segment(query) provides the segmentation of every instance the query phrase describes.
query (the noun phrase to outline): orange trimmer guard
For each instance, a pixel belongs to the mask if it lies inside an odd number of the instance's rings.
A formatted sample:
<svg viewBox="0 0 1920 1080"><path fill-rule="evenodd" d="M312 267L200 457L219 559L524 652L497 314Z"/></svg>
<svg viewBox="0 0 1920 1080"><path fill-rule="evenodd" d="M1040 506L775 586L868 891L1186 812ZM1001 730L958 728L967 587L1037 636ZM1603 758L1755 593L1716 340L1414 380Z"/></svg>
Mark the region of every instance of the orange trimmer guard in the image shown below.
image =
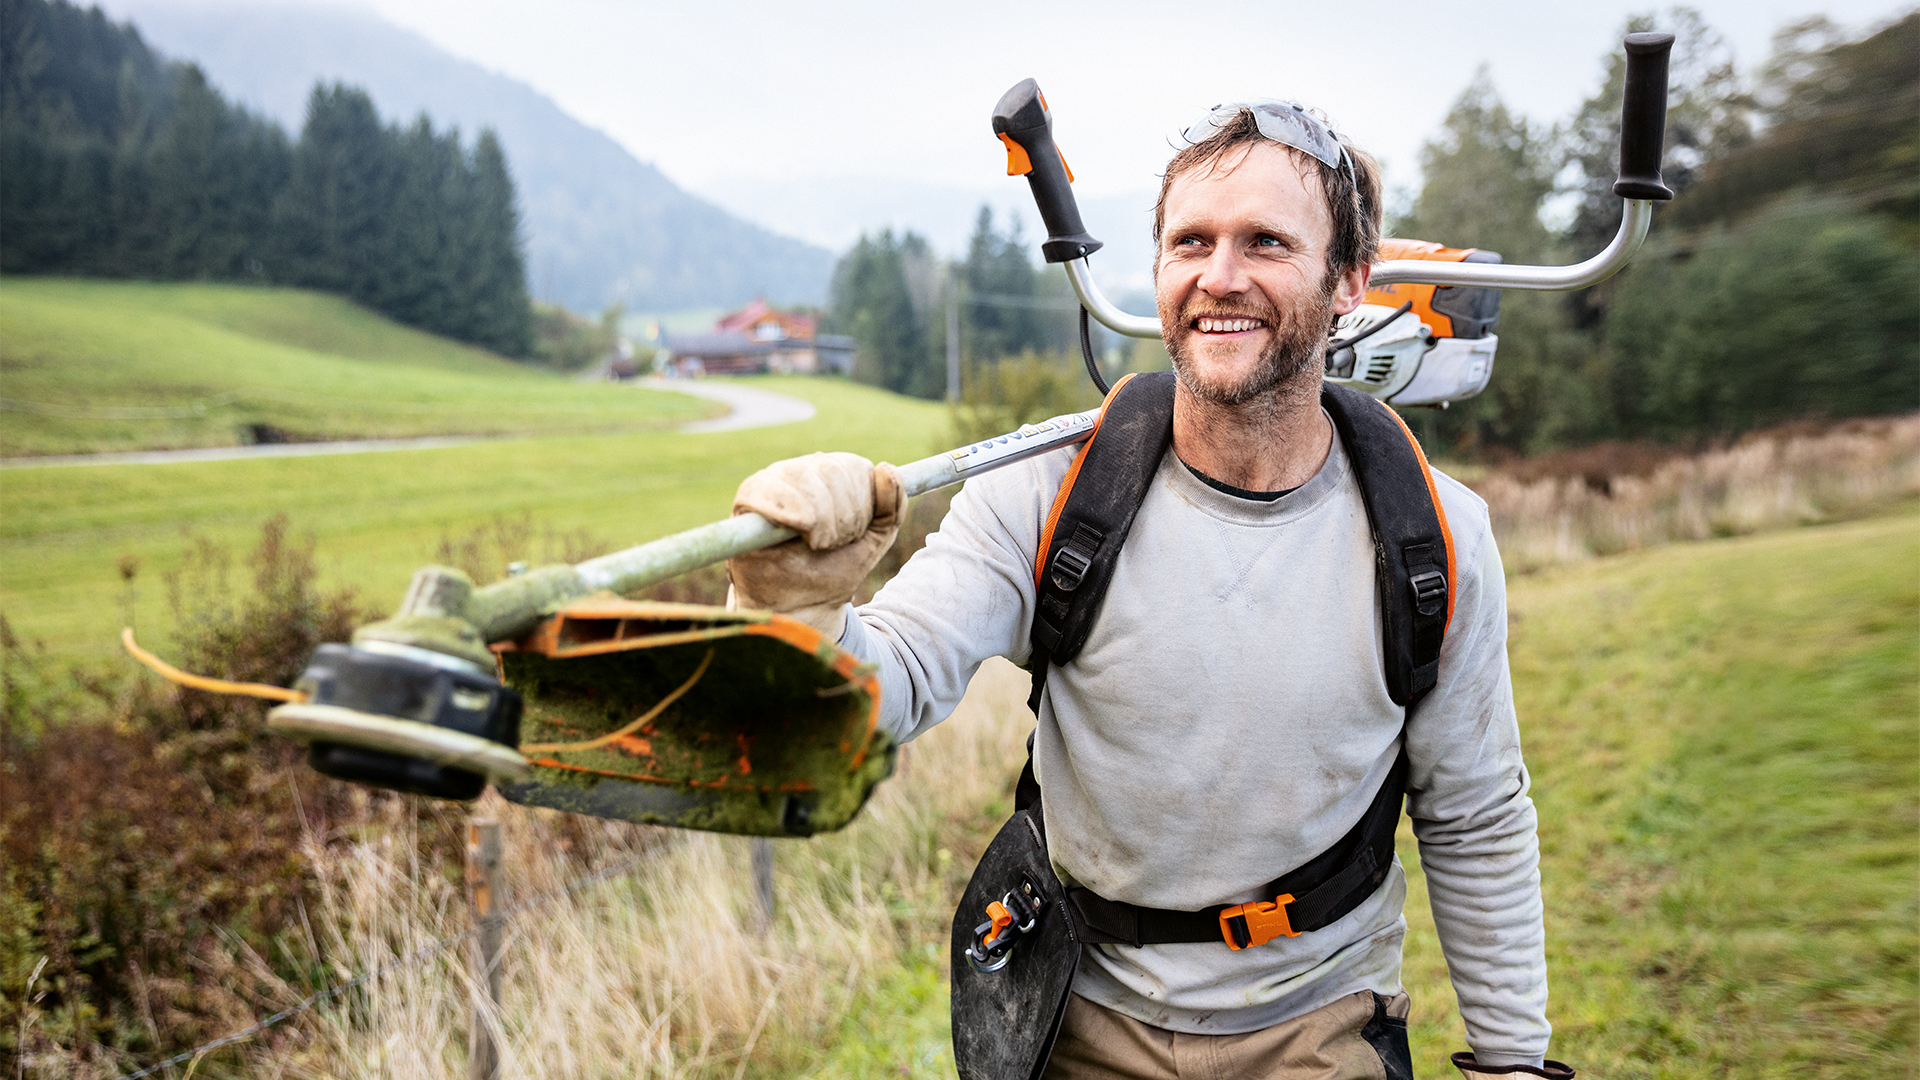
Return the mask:
<svg viewBox="0 0 1920 1080"><path fill-rule="evenodd" d="M534 768L532 781L499 786L511 801L605 818L737 834L798 837L839 829L854 819L878 782L891 774L896 746L878 726L880 694L874 671L806 625L776 614L601 596L568 603L519 640L494 646L503 680L526 697L519 750Z"/></svg>

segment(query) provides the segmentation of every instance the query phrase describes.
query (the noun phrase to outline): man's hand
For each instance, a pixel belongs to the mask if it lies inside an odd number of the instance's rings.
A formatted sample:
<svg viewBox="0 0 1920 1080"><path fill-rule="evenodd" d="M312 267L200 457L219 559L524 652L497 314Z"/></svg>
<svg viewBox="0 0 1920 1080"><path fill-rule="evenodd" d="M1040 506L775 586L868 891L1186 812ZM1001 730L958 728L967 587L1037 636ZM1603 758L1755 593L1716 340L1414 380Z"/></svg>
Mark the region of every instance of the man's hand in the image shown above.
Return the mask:
<svg viewBox="0 0 1920 1080"><path fill-rule="evenodd" d="M906 500L897 470L890 464L875 465L854 453L818 453L780 461L746 478L736 493L734 513L754 512L800 534L796 539L729 560L729 609L764 608L796 619L819 629L831 641L837 641L844 628L844 608L896 537Z"/></svg>

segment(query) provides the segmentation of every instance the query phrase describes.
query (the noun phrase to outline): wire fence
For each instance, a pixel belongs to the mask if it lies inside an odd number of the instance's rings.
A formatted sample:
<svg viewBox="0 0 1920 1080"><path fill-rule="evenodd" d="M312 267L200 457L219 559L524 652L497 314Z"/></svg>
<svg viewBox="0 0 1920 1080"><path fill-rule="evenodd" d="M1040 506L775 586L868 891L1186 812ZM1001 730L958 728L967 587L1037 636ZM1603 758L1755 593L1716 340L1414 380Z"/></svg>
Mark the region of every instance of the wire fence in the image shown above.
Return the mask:
<svg viewBox="0 0 1920 1080"><path fill-rule="evenodd" d="M213 1051L242 1042L280 1023L302 1014L371 980L410 967L470 938L481 929L476 925L462 932L444 937L419 948L404 957L357 975L341 983L310 995L294 1005L263 1018L248 1027L213 1040L140 1070L119 1076L115 1080L138 1080L194 1061ZM677 844L677 839L667 841L636 856L578 877L560 886L535 895L520 903L506 907L498 914L501 919L510 919L543 906L557 899L630 872Z"/></svg>

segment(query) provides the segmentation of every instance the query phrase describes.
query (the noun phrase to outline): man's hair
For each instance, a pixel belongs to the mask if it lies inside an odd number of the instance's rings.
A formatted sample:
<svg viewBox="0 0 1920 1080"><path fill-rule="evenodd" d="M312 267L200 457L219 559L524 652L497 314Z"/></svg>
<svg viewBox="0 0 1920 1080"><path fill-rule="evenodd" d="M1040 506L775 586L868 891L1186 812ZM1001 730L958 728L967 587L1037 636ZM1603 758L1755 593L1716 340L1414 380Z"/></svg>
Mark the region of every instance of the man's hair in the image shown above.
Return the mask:
<svg viewBox="0 0 1920 1080"><path fill-rule="evenodd" d="M1352 164L1351 176L1343 165L1329 167L1311 155L1279 143L1275 143L1318 171L1323 194L1331 214L1332 234L1327 256L1327 280L1329 284L1353 267L1371 264L1376 259L1381 232L1381 187L1377 166L1372 156L1342 140ZM1203 140L1177 152L1167 166L1154 210L1153 233L1157 265L1168 192L1175 179L1202 166L1218 166L1234 149L1268 140L1260 131L1254 113L1242 108L1236 117Z"/></svg>

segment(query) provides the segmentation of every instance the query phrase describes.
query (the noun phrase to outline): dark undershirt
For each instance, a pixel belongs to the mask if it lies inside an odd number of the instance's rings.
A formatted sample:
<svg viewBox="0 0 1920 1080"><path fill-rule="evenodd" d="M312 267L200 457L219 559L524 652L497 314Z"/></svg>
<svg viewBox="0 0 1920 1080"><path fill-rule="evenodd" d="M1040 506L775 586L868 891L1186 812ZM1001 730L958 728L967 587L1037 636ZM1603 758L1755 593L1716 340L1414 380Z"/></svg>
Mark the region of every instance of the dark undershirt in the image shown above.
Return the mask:
<svg viewBox="0 0 1920 1080"><path fill-rule="evenodd" d="M1232 497L1261 502L1273 502L1298 489L1296 487L1273 491L1255 491L1232 486L1209 476L1187 463L1183 462L1192 474L1210 487Z"/></svg>

